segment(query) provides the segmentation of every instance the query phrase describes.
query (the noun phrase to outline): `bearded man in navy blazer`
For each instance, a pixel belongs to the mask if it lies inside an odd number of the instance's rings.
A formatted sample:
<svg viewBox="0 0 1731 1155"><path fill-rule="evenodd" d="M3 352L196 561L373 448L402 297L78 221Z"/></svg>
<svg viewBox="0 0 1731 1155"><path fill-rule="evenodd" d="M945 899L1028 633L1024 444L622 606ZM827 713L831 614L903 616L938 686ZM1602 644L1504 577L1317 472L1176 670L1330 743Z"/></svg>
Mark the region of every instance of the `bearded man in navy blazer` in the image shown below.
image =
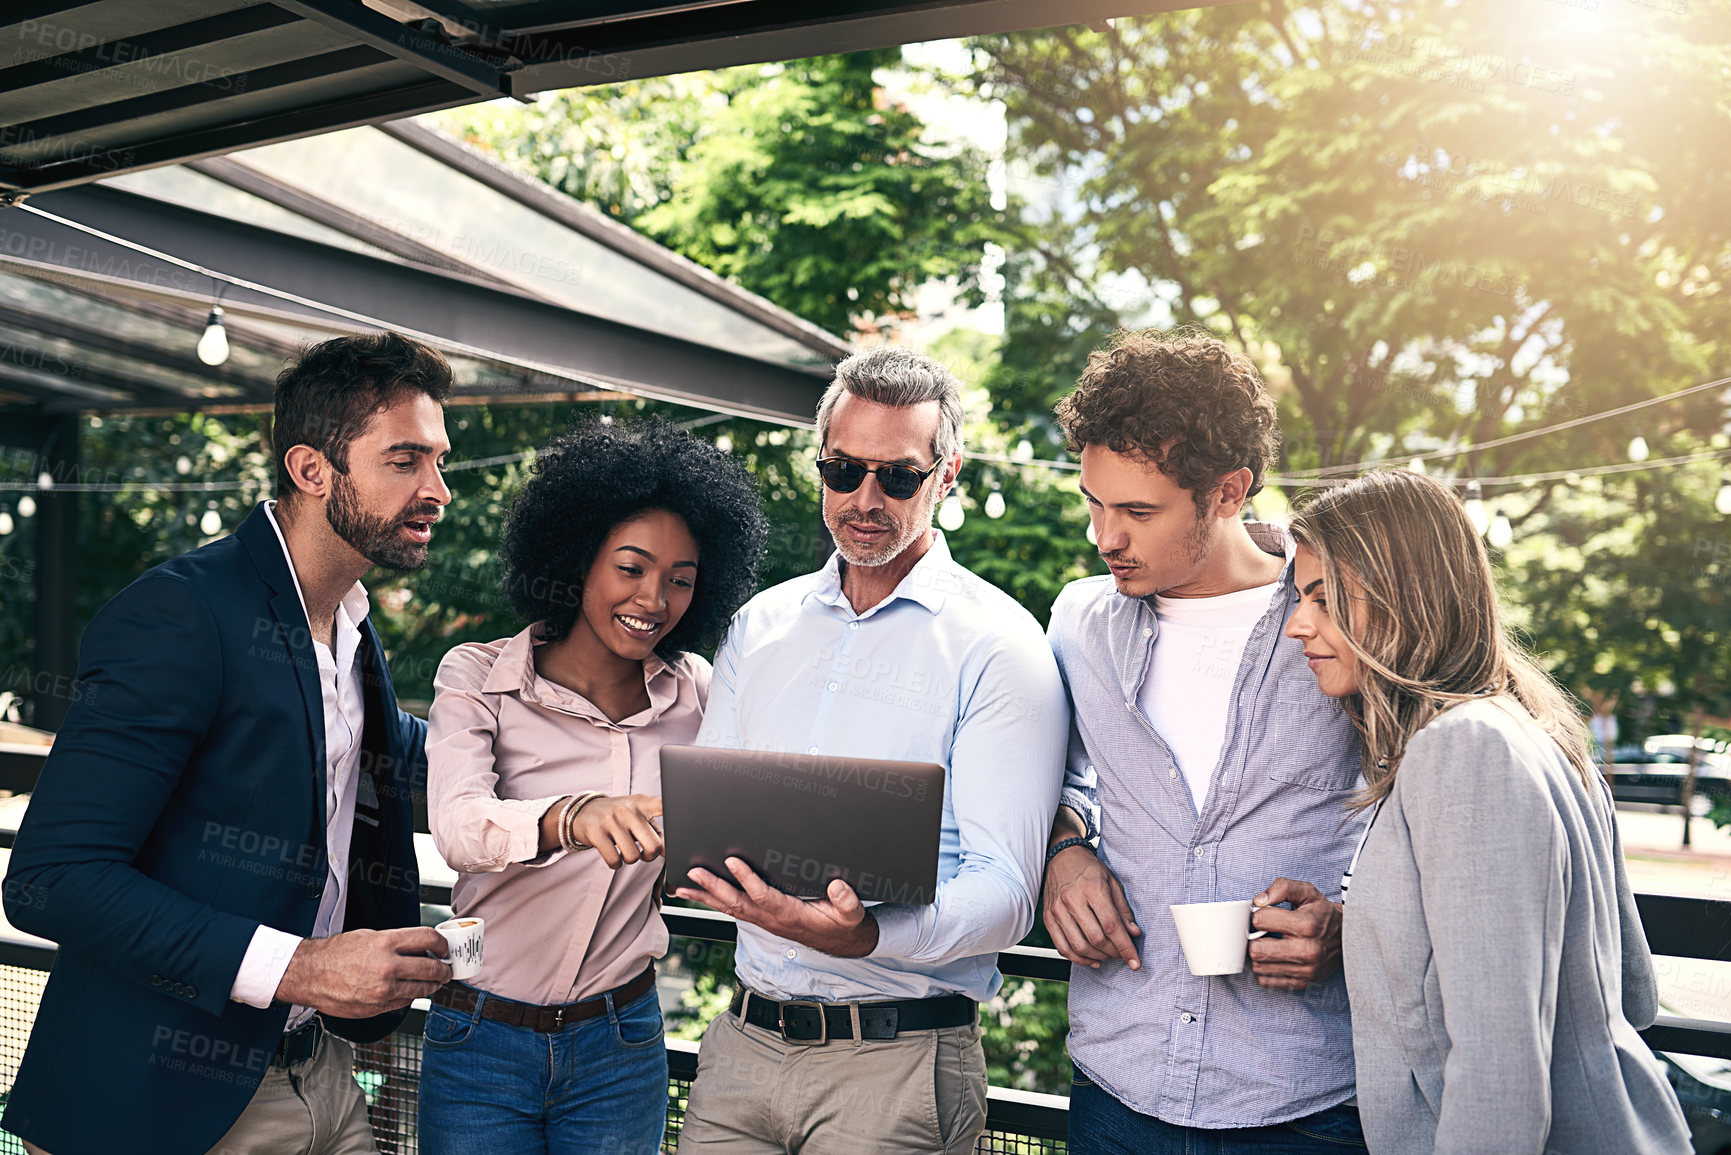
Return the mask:
<svg viewBox="0 0 1731 1155"><path fill-rule="evenodd" d="M413 998L429 995L450 977L443 937L420 924L411 785L424 781L424 723L399 709L360 578L374 566L405 572L424 565L433 525L451 496L441 477L451 370L436 350L394 333L337 338L309 349L277 378L273 435L277 499L258 506L233 534L150 570L107 603L83 634L77 699L55 739L12 852L3 898L11 923L60 946L2 1122L32 1150L57 1155L229 1152L357 1153L375 1150L350 1044L388 1036Z"/></svg>

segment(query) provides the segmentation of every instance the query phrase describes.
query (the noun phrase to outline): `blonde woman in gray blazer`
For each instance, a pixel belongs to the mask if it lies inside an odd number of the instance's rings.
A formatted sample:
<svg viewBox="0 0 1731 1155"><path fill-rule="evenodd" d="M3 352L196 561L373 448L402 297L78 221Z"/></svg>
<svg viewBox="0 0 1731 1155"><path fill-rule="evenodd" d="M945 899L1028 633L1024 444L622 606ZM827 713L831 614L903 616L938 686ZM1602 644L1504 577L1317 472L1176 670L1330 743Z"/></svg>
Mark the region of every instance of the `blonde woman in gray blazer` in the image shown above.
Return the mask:
<svg viewBox="0 0 1731 1155"><path fill-rule="evenodd" d="M1359 1111L1373 1154L1678 1155L1691 1147L1684 1117L1657 1060L1637 1034L1658 1011L1654 972L1625 870L1610 794L1591 766L1578 712L1567 696L1505 635L1486 551L1451 490L1409 470L1372 473L1322 495L1293 520L1300 601L1285 629L1304 649L1323 694L1338 698L1364 738L1367 788L1360 800L1364 838L1345 882L1344 964L1352 1011Z"/></svg>

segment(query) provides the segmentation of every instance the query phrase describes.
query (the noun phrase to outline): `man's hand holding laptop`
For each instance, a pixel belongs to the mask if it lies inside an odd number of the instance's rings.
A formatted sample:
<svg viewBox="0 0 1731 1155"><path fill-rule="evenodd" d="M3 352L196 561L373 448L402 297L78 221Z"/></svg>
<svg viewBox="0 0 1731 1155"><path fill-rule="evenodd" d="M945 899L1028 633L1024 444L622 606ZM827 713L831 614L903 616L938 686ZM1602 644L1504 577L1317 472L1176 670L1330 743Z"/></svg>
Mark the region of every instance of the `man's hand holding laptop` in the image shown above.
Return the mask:
<svg viewBox="0 0 1731 1155"><path fill-rule="evenodd" d="M699 902L729 916L836 958L857 958L869 954L877 945L879 933L878 923L847 883L838 878L829 882L825 899L801 900L770 886L741 859L730 857L724 861L737 886L700 866L689 871L688 877L694 885L676 889L677 897Z"/></svg>

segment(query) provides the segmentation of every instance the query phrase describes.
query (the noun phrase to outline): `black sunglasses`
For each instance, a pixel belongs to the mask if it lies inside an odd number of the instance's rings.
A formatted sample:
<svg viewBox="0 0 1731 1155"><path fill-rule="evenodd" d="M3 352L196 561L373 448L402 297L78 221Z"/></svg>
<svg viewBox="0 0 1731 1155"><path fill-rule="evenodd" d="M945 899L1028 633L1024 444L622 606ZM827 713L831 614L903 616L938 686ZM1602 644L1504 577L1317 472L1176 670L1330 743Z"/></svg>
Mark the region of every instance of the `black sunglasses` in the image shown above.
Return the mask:
<svg viewBox="0 0 1731 1155"><path fill-rule="evenodd" d="M866 462L848 457L835 456L817 460L817 468L824 484L837 493L848 494L858 489L868 475L876 473L879 485L886 496L899 501L914 497L928 477L938 469L938 464L923 471L904 464L877 463L875 468L869 467Z"/></svg>

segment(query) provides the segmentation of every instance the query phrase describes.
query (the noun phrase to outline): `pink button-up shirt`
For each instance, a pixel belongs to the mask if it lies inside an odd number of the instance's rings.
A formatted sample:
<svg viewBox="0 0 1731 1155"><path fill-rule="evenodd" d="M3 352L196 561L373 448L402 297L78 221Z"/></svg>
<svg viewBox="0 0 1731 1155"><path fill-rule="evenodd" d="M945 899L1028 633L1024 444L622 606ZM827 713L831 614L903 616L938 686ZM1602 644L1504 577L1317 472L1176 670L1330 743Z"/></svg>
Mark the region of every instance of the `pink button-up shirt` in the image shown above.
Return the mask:
<svg viewBox="0 0 1731 1155"><path fill-rule="evenodd" d="M427 740L429 825L439 853L461 875L453 890L453 914L485 919L484 965L470 984L509 999L545 1006L592 997L629 981L667 950L668 934L653 897L661 860L609 869L596 852L538 854L540 819L557 799L592 789L611 795L660 794L659 750L665 744L690 744L697 734L710 683L710 664L688 653L670 666L652 656L643 663L650 708L615 723L582 696L537 674L530 629L506 640L459 645L444 658L436 676Z"/></svg>

